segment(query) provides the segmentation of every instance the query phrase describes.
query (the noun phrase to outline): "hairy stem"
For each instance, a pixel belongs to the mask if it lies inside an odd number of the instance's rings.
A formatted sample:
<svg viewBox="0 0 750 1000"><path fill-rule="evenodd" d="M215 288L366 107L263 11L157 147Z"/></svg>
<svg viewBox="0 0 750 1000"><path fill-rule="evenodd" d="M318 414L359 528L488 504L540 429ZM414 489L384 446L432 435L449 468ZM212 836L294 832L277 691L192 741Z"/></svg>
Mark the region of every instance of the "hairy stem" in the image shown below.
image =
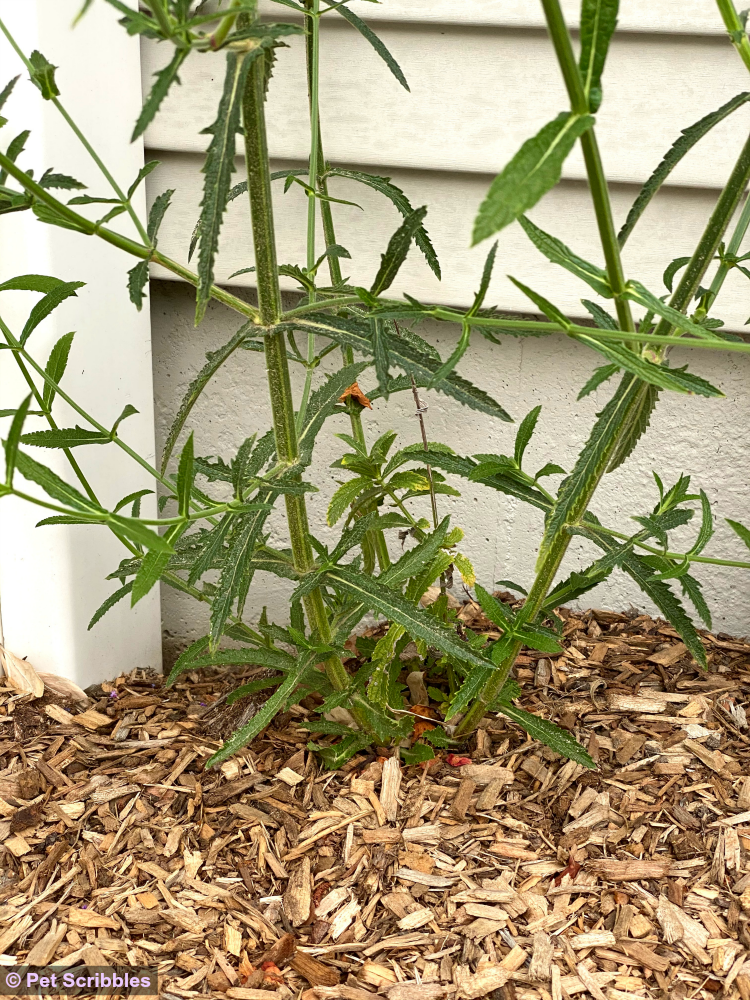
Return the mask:
<svg viewBox="0 0 750 1000"><path fill-rule="evenodd" d="M243 97L243 114L247 175L256 263L260 319L263 326L272 327L278 322L281 312L281 294L279 288L264 103L264 61L258 58L250 68ZM269 332L265 338L265 350L278 462L293 465L299 453L294 409L284 335L280 332ZM285 499L288 525L295 566L299 573L310 573L314 567L314 558L310 540L305 497L286 494ZM310 627L318 632L322 642L327 643L333 638L321 590L315 589L305 597L304 602ZM329 680L336 690L344 690L349 684L349 676L339 657L334 655L326 660L325 669Z"/></svg>

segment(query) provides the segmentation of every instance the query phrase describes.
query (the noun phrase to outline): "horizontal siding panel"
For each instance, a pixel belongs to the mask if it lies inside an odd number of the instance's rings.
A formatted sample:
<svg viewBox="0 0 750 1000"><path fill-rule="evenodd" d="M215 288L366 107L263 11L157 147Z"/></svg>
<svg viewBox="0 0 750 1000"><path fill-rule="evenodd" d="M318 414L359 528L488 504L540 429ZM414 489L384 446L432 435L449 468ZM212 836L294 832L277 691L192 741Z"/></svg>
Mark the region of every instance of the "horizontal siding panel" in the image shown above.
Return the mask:
<svg viewBox="0 0 750 1000"><path fill-rule="evenodd" d="M414 205L428 204L427 226L440 258L444 278L438 283L417 250L412 249L393 292L406 291L426 301L465 305L471 302L490 243L469 248L472 219L491 179L483 175L393 170L392 180L405 190ZM664 189L652 203L628 243L624 257L626 276L643 281L656 294L665 294L660 276L673 257L690 254L715 203L716 192L675 187ZM583 315L580 297L595 297L587 286L541 257L516 223L499 234L499 246L494 276L487 301L507 310L528 311L533 308L506 276L508 272L538 290L572 315ZM381 253L401 218L389 203L365 186L338 179L332 182L332 195L357 202L364 211L351 206L333 205L338 240L351 251L354 260L341 262L355 284L369 285L378 267ZM177 190L160 232L159 248L186 264L188 244L198 215L202 191L201 158L192 154L160 154L163 163L147 178L149 198L169 187ZM538 225L564 239L579 255L602 264L594 217L587 188L582 182L562 182L530 213ZM305 262L306 198L298 187L283 195L283 182L275 182L274 193L280 264ZM243 196L230 205L222 233L217 278L223 283L234 270L254 264L247 201ZM750 311L747 280L735 271L730 274L716 312L731 327L741 329ZM617 184L611 192L616 223L623 222L637 189ZM227 283L250 286L253 275L244 275ZM300 165L276 162L274 169ZM168 273L155 268L154 276L169 277ZM242 163L238 160L237 180L243 175ZM295 287L286 279L285 288Z"/></svg>
<svg viewBox="0 0 750 1000"><path fill-rule="evenodd" d="M375 4L361 0L354 0L348 5L362 17L369 20L498 26L544 27L544 20L539 0L432 0L387 0L383 3ZM724 34L725 30L715 4L706 0L630 0L620 6L619 30L631 32ZM580 14L580 0L562 0L561 5L570 27L577 27ZM278 5L267 1L262 4L262 11L277 20L282 18Z"/></svg>
<svg viewBox="0 0 750 1000"><path fill-rule="evenodd" d="M568 105L549 41L542 32L386 24L380 26L382 37L401 64L412 88L410 95L401 88L365 40L343 21L327 24L322 41L321 113L326 154L332 161L370 163L387 170L392 167L495 174L527 138ZM729 44L714 38L623 35L613 43L604 82L605 98L599 117L598 133L607 174L613 182L642 183L682 129L748 87L747 72ZM181 72L182 86L174 88L146 134L149 148L191 153L204 150L208 140L199 131L214 120L225 60L216 55L193 55ZM270 91L268 113L270 151L275 158L307 159L308 133L302 39L293 38L290 49L280 53ZM742 109L714 130L674 172L670 183L714 188L727 176L750 125L750 109ZM144 89L169 54L165 48L146 41L143 54ZM583 160L577 148L565 164L564 177L584 178Z"/></svg>

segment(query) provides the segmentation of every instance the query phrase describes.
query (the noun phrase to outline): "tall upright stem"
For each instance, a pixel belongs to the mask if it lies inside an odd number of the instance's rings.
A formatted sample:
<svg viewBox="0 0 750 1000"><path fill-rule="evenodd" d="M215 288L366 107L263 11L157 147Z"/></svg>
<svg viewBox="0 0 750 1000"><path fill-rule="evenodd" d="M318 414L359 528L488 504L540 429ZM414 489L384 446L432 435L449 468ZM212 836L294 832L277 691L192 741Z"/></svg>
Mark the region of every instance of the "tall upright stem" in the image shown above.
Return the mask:
<svg viewBox="0 0 750 1000"><path fill-rule="evenodd" d="M272 329L277 323L281 313L281 295L279 287L264 104L264 61L257 58L249 70L243 98L243 115L247 174L255 254L260 318L263 325ZM297 459L299 452L293 400L285 343L283 333L274 331L265 334L265 353L278 461L292 466ZM305 497L287 494L285 498L287 519L295 566L299 573L308 573L315 567L310 539ZM316 589L304 598L309 626L316 631L323 643L331 642L332 635L321 590ZM326 673L332 685L339 691L348 687L349 676L338 656L330 656L325 663Z"/></svg>
<svg viewBox="0 0 750 1000"><path fill-rule="evenodd" d="M626 285L611 207L610 197L595 133L593 126L581 136L581 144L604 257L609 281L614 297L620 327L623 331L636 332L629 303L624 297ZM568 94L572 112L581 115L589 114L589 107L567 27L558 0L542 0L549 32L557 57Z"/></svg>
<svg viewBox="0 0 750 1000"><path fill-rule="evenodd" d="M320 29L319 0L304 0L309 13L306 19L307 24L306 47L308 86L310 113L310 138L306 251L306 265L309 273L316 263L316 239L317 199L319 164L319 35ZM316 339L314 332L307 332L307 360L308 364L298 418L300 422L304 417L311 388ZM314 289L309 292L310 302L314 302L316 297Z"/></svg>

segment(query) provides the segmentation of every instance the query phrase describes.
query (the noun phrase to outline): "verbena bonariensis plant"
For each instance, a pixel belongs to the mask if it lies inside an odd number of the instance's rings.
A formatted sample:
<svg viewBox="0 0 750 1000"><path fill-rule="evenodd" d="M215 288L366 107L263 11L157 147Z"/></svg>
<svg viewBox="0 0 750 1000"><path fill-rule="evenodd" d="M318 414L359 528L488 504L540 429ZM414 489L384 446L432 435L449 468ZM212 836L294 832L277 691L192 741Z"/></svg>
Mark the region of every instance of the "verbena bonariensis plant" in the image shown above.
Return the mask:
<svg viewBox="0 0 750 1000"><path fill-rule="evenodd" d="M488 710L501 712L559 752L589 767L594 764L573 736L511 704L520 692L510 673L522 645L553 654L560 650L558 606L578 598L618 569L630 575L673 625L698 663L706 664L703 645L671 582L675 580L708 626L711 616L691 567L698 562L750 568L750 563L702 555L715 529L705 492L692 493L686 476L667 489L656 475L659 500L630 536L608 528L589 508L601 478L626 460L647 427L661 390L721 397L705 379L668 363L670 346L749 352L750 344L725 332L712 311L727 273L746 259L739 250L750 221L750 200L745 200L728 243L724 235L750 181L750 139L746 141L692 256L664 262L669 300L624 277L620 250L645 208L678 161L716 124L750 99L744 92L682 133L642 190L618 236L594 130L606 53L616 22L618 0L582 0L578 60L557 0L541 0L571 105L525 143L493 183L477 215L473 242L482 241L517 219L542 255L575 275L615 309L584 299L593 324L574 323L538 292L516 282L546 319L523 321L484 306L495 255L491 248L473 304L465 311L385 296L414 242L438 277L438 260L424 225L425 213L385 178L334 167L326 162L319 120L319 31L322 16L341 16L370 41L400 83L407 84L392 54L344 1L274 0L295 13L295 24L259 21L254 0L234 0L218 14L191 0L145 0L136 12L120 0L106 0L121 12L125 30L173 45L173 57L158 74L132 134L138 138L153 118L188 57L223 61L224 85L206 154L204 198L190 249L198 251L195 273L166 256L157 245L158 232L173 191L156 196L145 225L132 209L131 195L156 164L148 162L126 193L119 186L60 103L53 67L38 51L25 56L1 21L0 29L22 58L43 99L53 102L96 162L111 190L104 196L53 194L83 188L75 179L48 169L36 175L20 164L25 130L0 155L0 212L32 210L41 222L105 240L138 259L127 282L131 301L140 309L152 261L196 286L196 324L212 298L240 315L242 326L193 379L166 440L160 469L153 468L121 437L120 422L134 412L129 406L112 428L102 425L60 387L74 335L62 336L44 364L29 352L29 338L40 322L81 284L30 274L3 281L0 290L26 289L42 295L21 332L0 328L30 390L15 409L5 443L6 479L1 489L52 511L40 524L103 524L121 540L128 555L110 576L122 584L93 615L92 624L128 593L135 604L160 580L210 605L210 632L183 652L169 678L209 665L254 663L269 670L231 696L271 691L263 707L209 760L216 764L247 743L282 709L314 692L321 696L320 717L302 725L341 740L315 750L334 767L368 744L401 744L412 734L416 714L404 702L400 653L414 640L446 722L400 752L412 763L471 733ZM420 389L437 390L482 413L510 421L502 405L455 373L474 331L487 337L564 334L606 358L580 392L582 397L616 375L620 379L575 463L555 493L540 482L565 471L550 463L532 476L522 465L540 408L521 421L513 455L460 456L448 446L423 440L393 453L394 432L367 443L359 378L368 378L370 400L412 390L421 415ZM483 484L535 506L545 517L535 576L518 612L476 585L475 597L501 637L466 634L448 608L446 591L455 565L468 587L475 584L471 563L456 550L463 533L439 517L437 495L455 491L436 470ZM274 428L245 440L230 463L195 456L192 433L182 445L175 472L169 463L197 398L215 373L238 350L264 354ZM278 49L293 34L305 35L311 139L308 169L270 173L263 105ZM403 217L369 288L354 285L342 275L341 261L351 256L335 239L335 184L342 177L368 185L389 198ZM582 146L605 267L586 261L524 214L559 180L563 162L577 140ZM162 488L160 520L140 518L141 490L107 511L75 460L73 448L107 444L125 450ZM336 464L345 477L328 509L328 523L345 525L330 551L309 528L305 495L316 488L304 480L318 435L329 415L348 412L352 432L339 435L349 449ZM257 308L214 284L214 262L227 202L248 195L257 284ZM276 179L302 186L308 197L306 262L278 265L270 187ZM243 611L254 574L268 572L295 582L287 626L243 621ZM352 675L345 666L345 642L369 610L391 623L381 640L361 645L366 664ZM445 361L412 327L427 318L458 325L462 335ZM602 554L587 568L560 579L561 565L573 535L581 536ZM716 0L732 42L750 69L750 41L730 0ZM273 549L263 531L270 511L281 500L286 508L290 549ZM693 518L694 504L701 510L701 527L690 551L672 552L668 533ZM76 486L62 480L25 448L62 448ZM58 396L76 411L87 426L61 429L52 413ZM297 306L283 310L278 276L291 276L301 287ZM232 185L236 135L243 137L248 180ZM385 534L397 531L413 545L392 562ZM302 365L305 389L295 402L290 383L289 364ZM108 226L115 217L128 215L137 235L131 238ZM321 376L320 361L340 348L341 367ZM443 593L428 609L419 600L438 579ZM92 221L81 208L106 204L105 216ZM332 710L347 707L352 724L330 721ZM750 547L750 530L731 520L730 526ZM20 476L40 489L31 495L18 488ZM430 497L429 518L412 511ZM326 246L315 244L319 212ZM26 430L30 418L46 422L46 429ZM703 286L707 270L718 261L709 285ZM15 80L0 95L3 105Z"/></svg>

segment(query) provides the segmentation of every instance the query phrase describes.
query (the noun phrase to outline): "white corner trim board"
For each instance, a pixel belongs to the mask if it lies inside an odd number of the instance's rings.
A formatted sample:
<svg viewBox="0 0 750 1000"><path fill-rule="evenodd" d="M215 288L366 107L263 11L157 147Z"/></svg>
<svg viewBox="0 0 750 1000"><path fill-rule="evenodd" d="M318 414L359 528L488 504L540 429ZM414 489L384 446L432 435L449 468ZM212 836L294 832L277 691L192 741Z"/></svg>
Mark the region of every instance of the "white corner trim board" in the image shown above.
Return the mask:
<svg viewBox="0 0 750 1000"><path fill-rule="evenodd" d="M14 654L28 659L38 670L67 676L83 687L137 667L161 668L160 602L157 587L133 610L123 600L90 631L86 628L93 612L120 584L105 579L126 553L118 541L104 529L81 526L35 527L41 510L8 497L0 502L0 610L3 642ZM0 217L0 281L27 272L87 282L76 297L65 301L34 333L28 345L42 364L61 334L76 330L65 382L67 390L109 427L129 402L139 411L122 429L128 443L145 456L154 456L153 396L149 309L138 313L128 299L125 274L134 261L98 240L41 224L29 211ZM117 25L117 12L107 4L94 4L80 25L70 28L81 0L0 0L0 14L26 53L38 48L57 67L57 81L66 107L126 190L143 164L143 145L128 141L141 104L139 43ZM32 130L22 165L52 167L87 183L91 194L110 196L107 184L54 107L42 99L5 37L0 38L1 87L17 72L22 75L5 109L4 145L24 127ZM135 489L153 487L146 474L113 445L77 449L77 458L102 502L110 506ZM8 351L0 352L0 396L2 409L16 406L28 392ZM13 290L0 294L0 313L12 329L19 330L38 295ZM67 477L65 457L52 451L37 451L38 458ZM73 426L80 418L58 401L57 419L64 426ZM141 186L135 209L145 215L145 192ZM38 418L30 418L29 429L43 426ZM152 496L142 510L155 510ZM8 420L2 420L1 434L7 433Z"/></svg>

